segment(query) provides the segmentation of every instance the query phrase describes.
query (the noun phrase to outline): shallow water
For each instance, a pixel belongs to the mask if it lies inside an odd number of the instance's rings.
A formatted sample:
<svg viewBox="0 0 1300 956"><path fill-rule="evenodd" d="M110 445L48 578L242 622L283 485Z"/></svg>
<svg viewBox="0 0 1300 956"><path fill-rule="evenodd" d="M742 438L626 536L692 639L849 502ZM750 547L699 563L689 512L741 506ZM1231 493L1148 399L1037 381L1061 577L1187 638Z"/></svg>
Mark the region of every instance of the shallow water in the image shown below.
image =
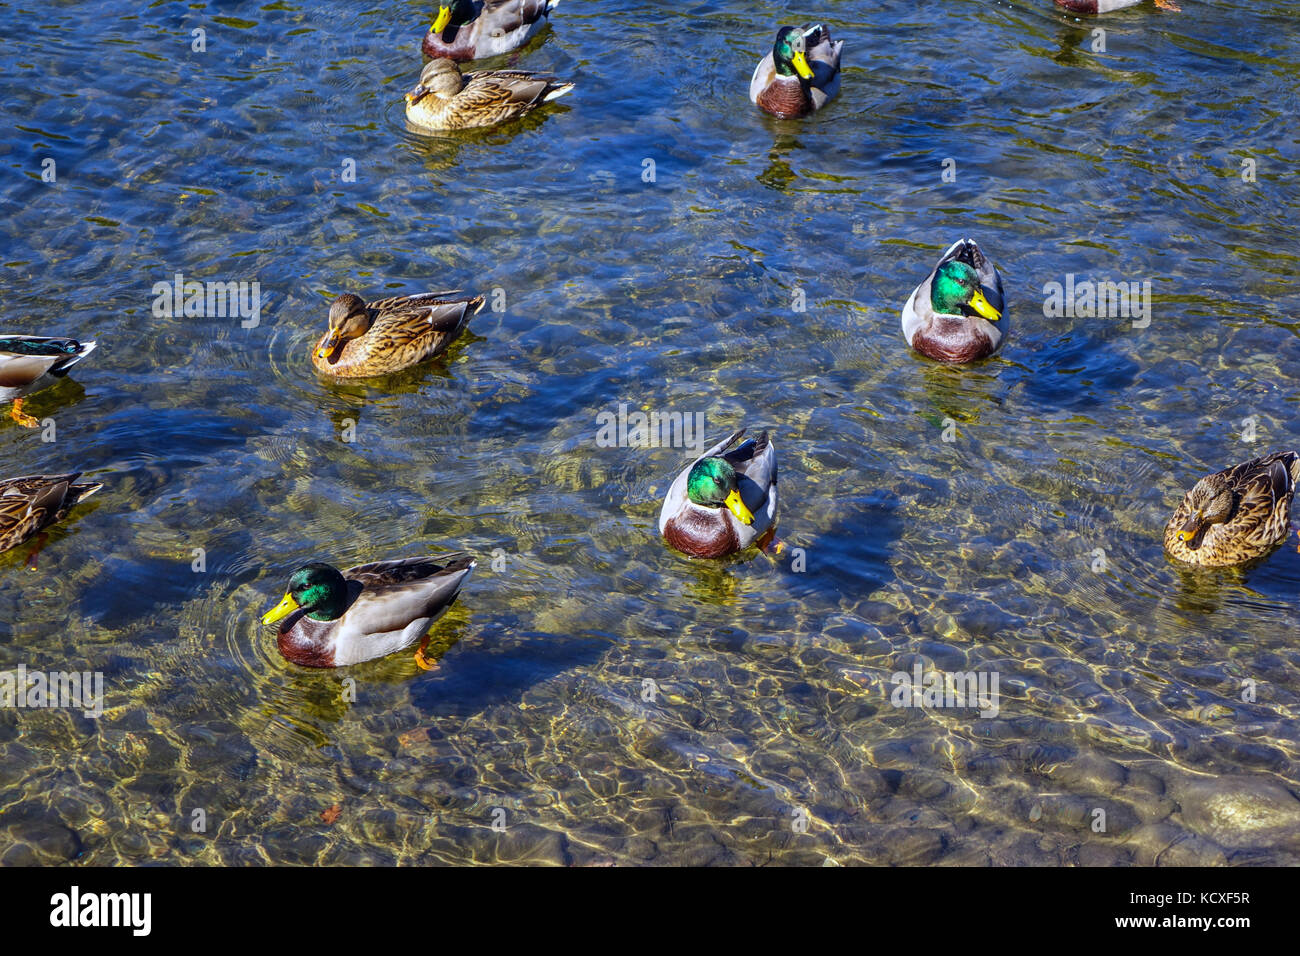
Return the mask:
<svg viewBox="0 0 1300 956"><path fill-rule="evenodd" d="M574 94L504 130L427 139L407 131L400 98L418 74L428 3L286 3L0 4L5 329L98 338L98 352L26 409L57 424L56 438L0 424L5 474L82 468L106 488L53 531L35 573L23 569L29 547L0 556L0 667L102 671L106 713L95 721L72 709L0 711L0 861L22 862L1030 863L1300 863L1300 653L1294 631L1300 564L1294 542L1248 572L1186 574L1163 558L1159 534L1181 491L1206 472L1296 442L1297 295L1300 15L1265 1L1185 3L1181 15L1143 7L1087 21L1058 13L1047 0L948 4L830 2L808 10L846 41L844 91L824 113L797 124L764 118L747 103L748 78L786 7L738 0L692 6L564 1L550 29L509 62L576 80ZM481 561L461 600L435 628L440 669L419 673L407 653L334 673L289 666L259 621L296 565L319 557L342 565L463 546ZM742 425L771 429L781 465L780 537L802 557L703 564L674 556L656 537L659 501L688 450L599 447L597 417L620 407L705 414L710 438ZM391 380L341 386L318 380L307 359L331 296L449 289L499 294L445 357ZM906 350L897 312L946 246L971 234L1003 270L1012 333L1001 357L961 371L936 366ZM999 712L891 706L891 675L915 666L998 675ZM1151 283L1152 320L1044 317L1044 287L1075 277ZM153 283L189 278L261 283L261 319L154 317Z"/></svg>

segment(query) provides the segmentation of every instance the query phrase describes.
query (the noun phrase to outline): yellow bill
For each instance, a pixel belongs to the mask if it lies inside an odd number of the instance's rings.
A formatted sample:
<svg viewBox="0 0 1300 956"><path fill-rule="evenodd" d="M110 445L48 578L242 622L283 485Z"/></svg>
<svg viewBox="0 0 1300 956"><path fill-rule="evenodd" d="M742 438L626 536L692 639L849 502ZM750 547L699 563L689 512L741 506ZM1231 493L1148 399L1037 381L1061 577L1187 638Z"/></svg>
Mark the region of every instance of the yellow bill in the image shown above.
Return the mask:
<svg viewBox="0 0 1300 956"><path fill-rule="evenodd" d="M287 592L278 604L270 611L265 614L261 619L263 624L273 624L278 622L299 608L299 603Z"/></svg>
<svg viewBox="0 0 1300 956"><path fill-rule="evenodd" d="M440 33L444 30L450 21L452 15L452 11L450 5L442 5L431 28L431 32Z"/></svg>
<svg viewBox="0 0 1300 956"><path fill-rule="evenodd" d="M738 490L732 490L725 500L726 507L742 522L747 525L751 525L754 521L754 516L743 501Z"/></svg>
<svg viewBox="0 0 1300 956"><path fill-rule="evenodd" d="M800 77L807 80L812 80L815 76L814 72L809 65L804 52L796 52L791 56L791 61Z"/></svg>
<svg viewBox="0 0 1300 956"><path fill-rule="evenodd" d="M1199 529L1200 516L1199 512L1194 512L1188 519L1183 526L1177 533L1178 539L1185 542L1192 540L1196 535Z"/></svg>
<svg viewBox="0 0 1300 956"><path fill-rule="evenodd" d="M979 315L990 321L998 321L1001 316L1001 312L992 306L983 293L981 289L976 289L968 303L971 308Z"/></svg>

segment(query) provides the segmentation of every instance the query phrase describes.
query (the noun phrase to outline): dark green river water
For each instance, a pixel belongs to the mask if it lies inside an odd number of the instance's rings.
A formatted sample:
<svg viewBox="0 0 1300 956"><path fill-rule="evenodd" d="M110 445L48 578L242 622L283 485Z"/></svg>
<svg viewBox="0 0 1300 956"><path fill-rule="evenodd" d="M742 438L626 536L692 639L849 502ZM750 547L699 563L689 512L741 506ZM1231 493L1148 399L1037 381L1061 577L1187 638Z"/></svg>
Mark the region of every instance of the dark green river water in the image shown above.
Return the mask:
<svg viewBox="0 0 1300 956"><path fill-rule="evenodd" d="M0 863L1061 864L1300 863L1300 560L1296 538L1257 569L1190 575L1163 557L1160 531L1180 496L1203 473L1297 444L1300 250L1300 10L1265 0L1183 0L1177 15L1150 5L1083 21L1042 0L931 3L830 0L796 11L774 3L648 4L563 0L549 29L508 62L575 81L574 93L510 127L431 138L408 131L403 114L431 4L0 2L0 255L5 330L97 338L98 351L24 409L57 425L54 434L0 423L0 476L81 469L106 487L54 530L33 572L24 547L0 556L0 668L101 672L105 710L0 708ZM475 551L480 567L434 634L441 666L425 674L406 653L339 671L290 666L259 619L306 560L350 564L452 548ZM627 409L703 415L711 439L742 425L771 431L780 463L779 534L791 551L709 564L676 556L657 536L659 502L690 450L598 443L599 416ZM317 377L308 359L332 298L456 288L494 299L444 357L388 380L338 386ZM898 311L949 243L974 236L1005 277L1010 335L1000 357L960 370L922 360L903 343ZM749 76L779 23L820 20L845 41L843 93L803 122L771 120L748 103ZM175 277L260 284L259 319L156 314L154 288ZM895 674L916 668L997 677L997 713L956 706L894 707ZM1045 287L1103 279L1150 285L1150 318L1050 314Z"/></svg>

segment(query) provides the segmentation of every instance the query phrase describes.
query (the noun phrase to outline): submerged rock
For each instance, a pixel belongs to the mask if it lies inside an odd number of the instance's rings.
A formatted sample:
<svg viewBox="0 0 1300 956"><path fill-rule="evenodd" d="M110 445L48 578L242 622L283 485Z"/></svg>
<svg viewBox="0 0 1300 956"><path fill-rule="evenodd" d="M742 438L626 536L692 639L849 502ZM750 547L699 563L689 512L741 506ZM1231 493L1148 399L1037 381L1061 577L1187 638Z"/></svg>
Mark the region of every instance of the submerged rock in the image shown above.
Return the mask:
<svg viewBox="0 0 1300 956"><path fill-rule="evenodd" d="M1300 847L1300 802L1285 786L1263 777L1233 776L1214 779L1192 779L1171 787L1171 795L1180 805L1182 819L1189 828L1226 848L1261 847Z"/></svg>

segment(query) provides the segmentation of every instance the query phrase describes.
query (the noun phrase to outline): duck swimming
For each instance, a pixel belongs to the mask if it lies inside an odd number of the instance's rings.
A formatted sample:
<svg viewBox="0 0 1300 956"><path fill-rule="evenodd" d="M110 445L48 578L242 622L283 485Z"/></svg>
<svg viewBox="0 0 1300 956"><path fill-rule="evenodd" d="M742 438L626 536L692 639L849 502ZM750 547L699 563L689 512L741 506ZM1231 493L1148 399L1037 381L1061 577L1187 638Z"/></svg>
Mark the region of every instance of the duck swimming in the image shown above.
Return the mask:
<svg viewBox="0 0 1300 956"><path fill-rule="evenodd" d="M280 623L276 642L281 653L289 662L310 667L340 667L367 661L401 651L425 637L415 661L427 670L431 665L424 655L429 627L454 601L477 563L466 553L458 553L384 561L356 566L341 572L325 562L310 563L293 571L283 599L261 618L264 624Z"/></svg>
<svg viewBox="0 0 1300 956"><path fill-rule="evenodd" d="M838 94L840 83L840 63L843 41L833 42L827 28L819 24L800 28L785 26L778 31L772 50L757 65L751 79L750 99L764 111L781 119L799 118L819 110Z"/></svg>
<svg viewBox="0 0 1300 956"><path fill-rule="evenodd" d="M418 85L405 95L407 120L415 127L430 130L455 130L496 125L522 116L546 102L567 94L573 89L573 83L563 82L547 75L515 70L479 71L462 75L455 63L448 59L434 59L424 66Z"/></svg>
<svg viewBox="0 0 1300 956"><path fill-rule="evenodd" d="M937 361L953 364L969 363L993 354L1003 343L1006 325L1002 323L1004 299L1000 274L972 239L961 239L948 249L928 276L913 292L901 314L903 332L908 344L918 352Z"/></svg>
<svg viewBox="0 0 1300 956"><path fill-rule="evenodd" d="M1300 456L1292 450L1256 458L1202 478L1186 494L1166 526L1164 533L1164 548L1170 556L1185 563L1206 567L1223 567L1243 564L1266 556L1289 535L1291 507L1300 473Z"/></svg>
<svg viewBox="0 0 1300 956"><path fill-rule="evenodd" d="M542 30L560 0L443 0L432 24L422 43L422 52L432 58L445 58L463 62L507 53L521 46Z"/></svg>
<svg viewBox="0 0 1300 956"><path fill-rule="evenodd" d="M373 377L406 369L443 352L467 325L470 317L482 310L484 297L442 298L454 293L427 293L395 297L367 303L355 294L345 293L335 299L330 308L328 329L313 348L312 363L320 373L341 378Z"/></svg>
<svg viewBox="0 0 1300 956"><path fill-rule="evenodd" d="M23 397L50 385L58 378L66 376L71 368L95 349L96 341L81 342L70 338L0 333L0 402L12 401L11 418L24 427L39 427L37 419L22 412Z"/></svg>
<svg viewBox="0 0 1300 956"><path fill-rule="evenodd" d="M766 431L731 450L726 451L744 436L745 430L741 429L715 445L677 475L664 500L659 520L659 530L669 545L681 552L695 557L714 558L726 556L763 542L764 537L774 526L777 504L777 466L774 448Z"/></svg>

